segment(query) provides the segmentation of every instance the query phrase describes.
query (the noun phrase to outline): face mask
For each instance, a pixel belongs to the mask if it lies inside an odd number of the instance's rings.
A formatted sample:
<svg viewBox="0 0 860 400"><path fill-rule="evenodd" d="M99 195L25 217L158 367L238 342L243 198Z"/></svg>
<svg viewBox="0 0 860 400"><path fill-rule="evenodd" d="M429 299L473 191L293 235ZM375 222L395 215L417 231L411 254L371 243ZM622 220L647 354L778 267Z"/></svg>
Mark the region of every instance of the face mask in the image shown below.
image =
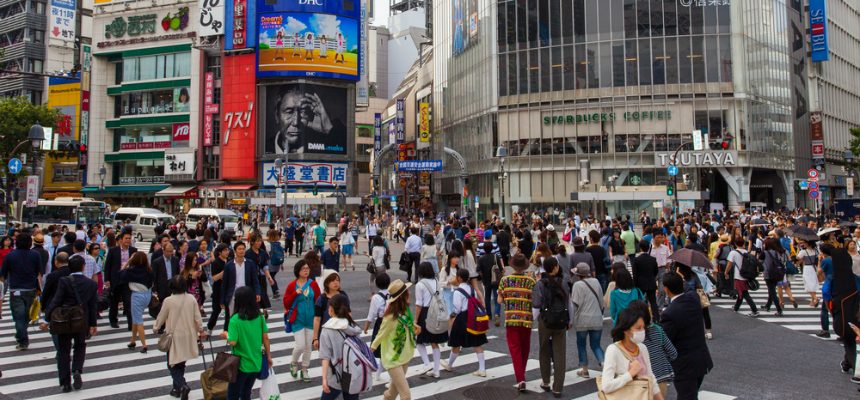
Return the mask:
<svg viewBox="0 0 860 400"><path fill-rule="evenodd" d="M637 331L633 332L633 335L631 339L634 343L640 344L644 342L645 338L646 335L644 330L640 331Z"/></svg>

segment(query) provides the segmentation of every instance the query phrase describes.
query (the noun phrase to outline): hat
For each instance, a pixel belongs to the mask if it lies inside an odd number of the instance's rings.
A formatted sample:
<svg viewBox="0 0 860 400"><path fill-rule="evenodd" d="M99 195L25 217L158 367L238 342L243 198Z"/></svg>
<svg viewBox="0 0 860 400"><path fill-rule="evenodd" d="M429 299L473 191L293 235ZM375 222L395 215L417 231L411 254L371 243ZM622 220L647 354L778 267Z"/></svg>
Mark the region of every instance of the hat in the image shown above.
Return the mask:
<svg viewBox="0 0 860 400"><path fill-rule="evenodd" d="M555 229L553 225L551 224L549 224L546 229L548 230L546 231L555 231Z"/></svg>
<svg viewBox="0 0 860 400"><path fill-rule="evenodd" d="M573 273L579 276L590 276L591 274L591 270L588 264L583 262L579 262L575 267Z"/></svg>
<svg viewBox="0 0 860 400"><path fill-rule="evenodd" d="M34 236L33 240L34 244L39 245L43 245L44 243L44 237L42 234L38 234Z"/></svg>
<svg viewBox="0 0 860 400"><path fill-rule="evenodd" d="M729 243L731 239L729 234L722 234L719 239L721 243Z"/></svg>
<svg viewBox="0 0 860 400"><path fill-rule="evenodd" d="M402 280L398 279L389 284L388 289L389 293L389 297L387 303L389 304L395 301L399 296L408 291L408 290L413 284L409 282L405 283Z"/></svg>
<svg viewBox="0 0 860 400"><path fill-rule="evenodd" d="M328 281L332 275L337 275L338 279L340 277L339 276L338 272L332 269L323 269L322 272L320 279L320 285L323 291L325 291L325 282Z"/></svg>
<svg viewBox="0 0 860 400"><path fill-rule="evenodd" d="M488 230L490 229L486 230L485 230L483 235L484 239L488 239L492 238L493 233L492 230Z"/></svg>
<svg viewBox="0 0 860 400"><path fill-rule="evenodd" d="M578 236L575 236L572 241L572 245L575 247L579 247L584 246L584 243L582 238Z"/></svg>

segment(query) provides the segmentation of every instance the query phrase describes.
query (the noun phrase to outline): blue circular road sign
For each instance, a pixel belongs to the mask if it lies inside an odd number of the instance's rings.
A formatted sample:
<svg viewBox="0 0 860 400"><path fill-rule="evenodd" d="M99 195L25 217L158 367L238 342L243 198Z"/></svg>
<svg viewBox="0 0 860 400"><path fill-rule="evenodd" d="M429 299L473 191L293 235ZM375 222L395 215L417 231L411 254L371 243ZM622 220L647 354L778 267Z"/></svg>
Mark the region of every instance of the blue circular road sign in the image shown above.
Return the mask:
<svg viewBox="0 0 860 400"><path fill-rule="evenodd" d="M810 191L809 193L809 197L812 199L816 199L819 197L820 193L819 191Z"/></svg>
<svg viewBox="0 0 860 400"><path fill-rule="evenodd" d="M816 181L812 181L808 183L808 188L811 190L817 190L819 187L819 183Z"/></svg>
<svg viewBox="0 0 860 400"><path fill-rule="evenodd" d="M669 176L675 176L678 174L679 170L677 166L673 165L669 165L667 169Z"/></svg>
<svg viewBox="0 0 860 400"><path fill-rule="evenodd" d="M8 169L11 174L15 174L19 173L22 169L23 165L20 159L16 158L12 158L11 160L10 158L8 165Z"/></svg>

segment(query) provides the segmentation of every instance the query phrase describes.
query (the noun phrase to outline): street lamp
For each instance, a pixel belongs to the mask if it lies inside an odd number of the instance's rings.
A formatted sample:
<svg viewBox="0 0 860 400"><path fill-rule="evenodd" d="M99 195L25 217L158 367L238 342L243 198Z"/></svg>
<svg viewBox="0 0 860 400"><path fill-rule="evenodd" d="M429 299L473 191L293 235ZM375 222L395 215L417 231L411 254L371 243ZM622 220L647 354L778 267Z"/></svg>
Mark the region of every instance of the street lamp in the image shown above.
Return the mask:
<svg viewBox="0 0 860 400"><path fill-rule="evenodd" d="M283 194L284 200L282 217L283 219L282 223L285 224L287 217L287 193L288 183L287 179L282 172L286 165L288 169L288 163L278 157L275 161L275 166L278 172L279 177L283 180Z"/></svg>
<svg viewBox="0 0 860 400"><path fill-rule="evenodd" d="M38 121L29 129L28 135L28 139L32 145L34 152L32 161L31 171L32 175L37 175L38 154L36 153L41 147L42 142L45 138L43 126L42 128ZM32 220L34 211L31 207L29 222L32 226ZM39 188L37 184L36 190L37 196L37 202L38 200Z"/></svg>
<svg viewBox="0 0 860 400"><path fill-rule="evenodd" d="M100 179L100 190L104 192L105 187L104 185L104 181L106 177L107 171L106 169L103 165L99 170L98 174Z"/></svg>
<svg viewBox="0 0 860 400"><path fill-rule="evenodd" d="M505 182L508 176L508 175L504 168L505 160L508 155L508 151L507 147L499 145L496 150L496 157L499 158L500 169L499 176L501 204L500 211L500 217L504 222L505 210Z"/></svg>

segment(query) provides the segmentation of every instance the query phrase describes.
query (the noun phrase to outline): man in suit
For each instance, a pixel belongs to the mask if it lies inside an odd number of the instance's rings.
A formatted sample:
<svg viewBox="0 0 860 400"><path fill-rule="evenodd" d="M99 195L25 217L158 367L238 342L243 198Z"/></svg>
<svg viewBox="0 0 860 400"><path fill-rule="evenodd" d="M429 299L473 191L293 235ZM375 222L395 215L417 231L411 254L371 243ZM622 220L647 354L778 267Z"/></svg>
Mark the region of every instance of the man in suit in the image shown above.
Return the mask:
<svg viewBox="0 0 860 400"><path fill-rule="evenodd" d="M43 287L41 298L41 303L42 311L45 312L45 319L49 320L49 315L46 311L48 307L51 303L58 289L60 279L70 275L72 271L68 268L69 256L65 253L61 252L56 255L54 259L54 266L53 270L45 279L45 283Z"/></svg>
<svg viewBox="0 0 860 400"><path fill-rule="evenodd" d="M150 248L150 254L151 252L150 261L151 264L159 258L163 257L164 247L166 244L170 243L170 237L166 234L161 234L157 239L153 239L153 247ZM153 248L155 249L153 252ZM175 253L175 246L174 251Z"/></svg>
<svg viewBox="0 0 860 400"><path fill-rule="evenodd" d="M166 239L163 250L163 256L152 260L152 267L155 278L155 290L159 299L163 301L166 297L170 295L169 284L170 279L180 273L179 260L174 254L174 247Z"/></svg>
<svg viewBox="0 0 860 400"><path fill-rule="evenodd" d="M658 266L656 258L649 254L650 246L649 242L643 240L639 242L640 254L633 259L632 263L632 270L634 286L638 288L644 293L652 311L652 316L658 316L659 314L656 302L656 298Z"/></svg>
<svg viewBox="0 0 860 400"><path fill-rule="evenodd" d="M118 312L119 302L123 300L125 313L127 317L128 330L131 331L130 301L125 301L125 290L119 286L120 278L120 269L137 250L131 246L131 233L126 231L122 231L117 239L118 246L108 250L104 265L105 286L111 291L109 318L111 328L118 328Z"/></svg>
<svg viewBox="0 0 860 400"><path fill-rule="evenodd" d="M671 363L675 373L674 385L678 395L677 400L696 400L705 375L714 367L706 342L702 309L698 296L695 291L684 292L684 284L682 279L677 273L669 273L664 276L663 285L667 296L671 299L668 306L661 315L661 324L667 336L677 349L678 357Z"/></svg>
<svg viewBox="0 0 860 400"><path fill-rule="evenodd" d="M261 297L261 290L258 277L258 268L253 261L245 258L246 246L244 242L238 241L234 246L234 259L227 263L223 272L222 279L222 297L221 306L225 311L225 318L229 322L232 305L233 296L237 288L245 286L252 287L256 295L256 301L259 302ZM225 332L229 324L225 321Z"/></svg>
<svg viewBox="0 0 860 400"><path fill-rule="evenodd" d="M64 393L70 392L73 384L75 390L81 389L83 383L81 376L86 354L86 337L97 334L97 312L96 308L97 292L97 284L91 279L87 278L83 275L84 259L80 257L73 257L69 262L70 277L60 279L57 292L45 312L49 315L55 308L83 304L89 328L86 332L58 335L58 345L57 362L60 384ZM72 349L74 349L74 358L70 357ZM72 384L72 375L74 380Z"/></svg>
<svg viewBox="0 0 860 400"><path fill-rule="evenodd" d="M75 253L73 246L74 243L77 238L75 232L70 231L63 234L63 239L64 245L56 249L56 253L63 252L67 253L69 256Z"/></svg>

